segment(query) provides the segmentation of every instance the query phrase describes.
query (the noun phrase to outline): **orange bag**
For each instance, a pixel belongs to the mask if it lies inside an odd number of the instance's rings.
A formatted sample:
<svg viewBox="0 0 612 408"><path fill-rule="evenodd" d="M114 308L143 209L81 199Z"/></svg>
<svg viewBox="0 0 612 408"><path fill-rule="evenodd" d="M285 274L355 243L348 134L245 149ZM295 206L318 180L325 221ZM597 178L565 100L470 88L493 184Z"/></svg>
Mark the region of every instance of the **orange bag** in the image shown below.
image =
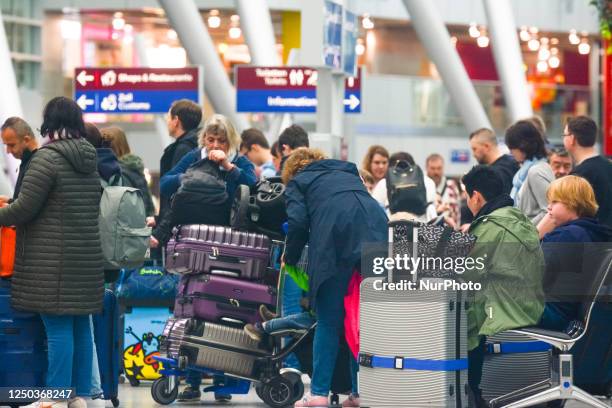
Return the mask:
<svg viewBox="0 0 612 408"><path fill-rule="evenodd" d="M0 228L0 278L8 278L13 275L14 267L16 243L16 227L12 226L4 226Z"/></svg>

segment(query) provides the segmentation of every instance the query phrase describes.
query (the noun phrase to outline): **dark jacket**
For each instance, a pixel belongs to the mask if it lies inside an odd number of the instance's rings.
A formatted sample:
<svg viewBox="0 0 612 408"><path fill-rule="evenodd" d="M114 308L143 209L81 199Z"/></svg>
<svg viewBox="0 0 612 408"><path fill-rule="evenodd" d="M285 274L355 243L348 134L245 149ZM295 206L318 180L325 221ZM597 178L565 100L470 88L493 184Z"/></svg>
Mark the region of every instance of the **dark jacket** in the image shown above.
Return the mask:
<svg viewBox="0 0 612 408"><path fill-rule="evenodd" d="M165 148L160 161L160 179L178 164L183 157L198 146L198 134L201 129L197 128L187 132ZM159 219L163 218L170 207L170 196L166 196L160 193L160 200Z"/></svg>
<svg viewBox="0 0 612 408"><path fill-rule="evenodd" d="M232 200L235 192L239 185L243 184L252 187L257 183L257 177L255 173L254 166L245 156L240 155L236 155L232 162L236 166L229 172L222 170L222 174L225 180L229 200ZM160 180L160 190L162 196L171 197L179 189L181 182L181 176L186 172L189 167L201 160L201 148L196 148L183 157L179 163ZM170 207L162 214L160 210L159 222L152 235L164 245L170 237L171 230L173 226L172 217L173 219L172 211ZM227 206L232 206L230 201Z"/></svg>
<svg viewBox="0 0 612 408"><path fill-rule="evenodd" d="M151 216L155 215L155 209L150 191L144 173L144 164L141 158L133 154L129 154L119 158L119 163L121 168L122 178L124 182L127 186L138 188L142 193L147 216Z"/></svg>
<svg viewBox="0 0 612 408"><path fill-rule="evenodd" d="M99 174L101 178L107 182L114 176L119 177L121 176L121 170L119 162L112 149L108 148L96 148L97 156L97 169Z"/></svg>
<svg viewBox="0 0 612 408"><path fill-rule="evenodd" d="M21 161L19 168L19 172L17 180L15 185L13 197L10 201L11 202L15 200L19 194L23 180L24 175L26 171L30 161L34 154L35 154L36 150L32 152L31 150L25 149L22 156Z"/></svg>
<svg viewBox="0 0 612 408"><path fill-rule="evenodd" d="M15 270L12 282L12 302L15 309L55 315L79 315L95 313L101 310L104 289L103 258L99 235L98 216L101 193L99 177L96 167L96 150L84 139L54 141L39 149L31 160L23 179L20 194L12 204L0 209L0 225L17 225Z"/></svg>
<svg viewBox="0 0 612 408"><path fill-rule="evenodd" d="M160 161L160 177L162 177L169 171L188 153L198 146L198 137L199 129L192 129L184 134L184 135L178 138L172 143L165 148Z"/></svg>
<svg viewBox="0 0 612 408"><path fill-rule="evenodd" d="M589 289L585 285L589 285L590 279L588 273L592 268L585 268L585 262L590 261L582 256L586 245L596 242L612 242L612 228L600 223L595 218L580 218L557 227L543 237L542 243L546 264L546 271L544 277L544 288L547 302L557 303L556 308L568 322L578 317L580 299L574 296L588 293Z"/></svg>
<svg viewBox="0 0 612 408"><path fill-rule="evenodd" d="M289 265L296 265L304 246L308 243L308 273L310 281L310 294L311 304L316 311L317 292L324 282L332 278L338 278L348 282L354 268L359 267L364 244L387 242L388 237L387 218L382 208L368 193L359 176L357 168L353 163L329 159L312 163L299 172L288 184L285 193L288 218L288 230L285 253L285 262Z"/></svg>

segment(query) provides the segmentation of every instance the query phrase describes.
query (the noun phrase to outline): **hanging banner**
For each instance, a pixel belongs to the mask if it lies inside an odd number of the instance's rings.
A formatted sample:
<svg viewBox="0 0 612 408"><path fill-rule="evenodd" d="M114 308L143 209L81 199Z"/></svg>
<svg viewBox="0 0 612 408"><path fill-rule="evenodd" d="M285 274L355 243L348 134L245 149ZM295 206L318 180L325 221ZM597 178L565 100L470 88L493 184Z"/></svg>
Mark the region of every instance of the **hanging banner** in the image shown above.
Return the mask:
<svg viewBox="0 0 612 408"><path fill-rule="evenodd" d="M324 64L333 69L339 70L343 69L342 60L342 43L343 27L342 23L343 19L343 10L342 6L330 0L325 0L325 6L324 10L325 16L324 25L323 56Z"/></svg>

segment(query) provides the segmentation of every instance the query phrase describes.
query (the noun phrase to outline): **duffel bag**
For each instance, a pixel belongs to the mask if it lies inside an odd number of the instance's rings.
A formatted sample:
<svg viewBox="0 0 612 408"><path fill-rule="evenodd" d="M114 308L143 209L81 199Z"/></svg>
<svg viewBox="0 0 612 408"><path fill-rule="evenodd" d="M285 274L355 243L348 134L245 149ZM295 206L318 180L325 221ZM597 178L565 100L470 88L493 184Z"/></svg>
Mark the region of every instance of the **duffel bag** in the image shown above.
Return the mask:
<svg viewBox="0 0 612 408"><path fill-rule="evenodd" d="M117 289L117 297L122 304L146 301L165 303L164 301L169 301L173 302L176 295L177 286L179 277L168 273L160 266L144 266L140 268L132 270L122 270Z"/></svg>

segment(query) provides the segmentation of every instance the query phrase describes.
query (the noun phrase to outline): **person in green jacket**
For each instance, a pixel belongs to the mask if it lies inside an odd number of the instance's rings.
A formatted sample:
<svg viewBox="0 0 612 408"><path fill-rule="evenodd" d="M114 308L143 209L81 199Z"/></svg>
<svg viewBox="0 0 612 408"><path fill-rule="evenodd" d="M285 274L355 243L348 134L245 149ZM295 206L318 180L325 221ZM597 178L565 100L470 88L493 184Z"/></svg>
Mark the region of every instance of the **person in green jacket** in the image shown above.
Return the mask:
<svg viewBox="0 0 612 408"><path fill-rule="evenodd" d="M471 259L483 258L484 268L466 271L463 277L468 281L478 282L482 285L481 290L471 293L469 306L467 310L468 318L469 383L477 405L480 406L482 400L480 388L485 351L486 336L493 335L507 330L536 325L539 321L544 308L544 297L542 283L545 264L543 253L541 249L537 230L531 221L513 205L513 201L503 189L503 184L497 173L489 167L480 165L474 167L462 180L468 194L467 205L475 217L468 231L477 238L476 244L470 255Z"/></svg>

